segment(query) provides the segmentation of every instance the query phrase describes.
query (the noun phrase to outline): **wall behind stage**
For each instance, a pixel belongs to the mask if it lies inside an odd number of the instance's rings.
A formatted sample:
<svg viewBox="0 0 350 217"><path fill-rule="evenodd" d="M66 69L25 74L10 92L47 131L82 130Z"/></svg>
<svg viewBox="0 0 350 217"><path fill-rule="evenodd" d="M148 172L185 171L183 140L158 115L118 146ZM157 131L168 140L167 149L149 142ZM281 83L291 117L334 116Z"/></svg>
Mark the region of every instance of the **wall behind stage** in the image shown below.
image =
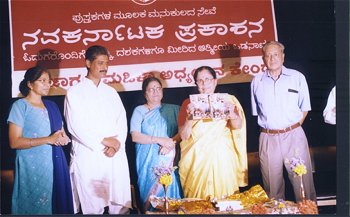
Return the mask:
<svg viewBox="0 0 350 217"><path fill-rule="evenodd" d="M303 126L309 140L310 147L327 146L336 144L336 135L335 126L329 125L323 122L322 112L326 104L327 98L331 89L335 84L335 63L336 59L335 54L335 25L334 4L332 0L308 1L280 0L274 2L277 27L278 38L286 47L285 51L286 55L285 65L300 71L306 76L309 86L312 108L308 115ZM13 169L14 155L14 151L9 148L8 139L8 128L6 122L11 105L15 99L11 98L11 64L8 16L8 1L1 1L0 6L1 25L0 36L1 42L0 79L1 101L1 127L0 131L1 151L1 169ZM245 111L247 120L248 152L254 152L258 151L258 141L259 129L256 122L256 118L251 115L250 100L250 83L243 83L241 84L229 84L218 86L217 90L220 92L227 92L236 96L241 103ZM164 90L164 102L177 104L181 105L182 101L190 94L195 92L195 88L190 87L184 88L169 88ZM143 97L140 91L121 92L120 94L128 115L128 119L130 119L134 107L144 102ZM135 155L134 146L129 137L127 141L127 150L131 173L132 180L135 181ZM51 96L50 99L57 102L62 112L64 96ZM67 147L65 152L69 153L69 147Z"/></svg>

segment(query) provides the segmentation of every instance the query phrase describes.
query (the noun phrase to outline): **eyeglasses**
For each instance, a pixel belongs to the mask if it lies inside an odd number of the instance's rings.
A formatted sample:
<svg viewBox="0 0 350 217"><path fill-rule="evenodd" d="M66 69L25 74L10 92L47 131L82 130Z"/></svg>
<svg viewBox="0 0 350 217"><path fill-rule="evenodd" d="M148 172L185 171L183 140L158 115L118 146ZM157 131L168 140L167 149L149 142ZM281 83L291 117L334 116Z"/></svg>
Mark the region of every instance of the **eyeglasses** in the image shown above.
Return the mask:
<svg viewBox="0 0 350 217"><path fill-rule="evenodd" d="M159 92L162 90L162 87L157 87L155 88L151 88L147 89L147 92L155 93L156 91Z"/></svg>
<svg viewBox="0 0 350 217"><path fill-rule="evenodd" d="M52 80L50 79L37 79L39 80L35 80L43 84L47 84L51 85L52 84Z"/></svg>
<svg viewBox="0 0 350 217"><path fill-rule="evenodd" d="M196 80L196 83L202 85L205 83L206 83L210 82L214 80L214 78L206 78L203 80L204 79L200 79Z"/></svg>

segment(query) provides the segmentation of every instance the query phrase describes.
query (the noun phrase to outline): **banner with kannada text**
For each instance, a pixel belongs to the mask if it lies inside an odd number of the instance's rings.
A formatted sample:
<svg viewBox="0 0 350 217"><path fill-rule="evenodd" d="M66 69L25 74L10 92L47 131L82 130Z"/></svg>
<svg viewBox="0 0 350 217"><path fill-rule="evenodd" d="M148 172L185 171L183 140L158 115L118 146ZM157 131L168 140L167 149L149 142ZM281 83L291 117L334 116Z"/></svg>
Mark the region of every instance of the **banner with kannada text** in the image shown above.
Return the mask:
<svg viewBox="0 0 350 217"><path fill-rule="evenodd" d="M164 87L185 87L194 85L192 74L197 67L204 65L212 66L217 72L220 84L228 83L249 82L254 74L264 71L265 67L261 57L261 46L269 40L277 40L277 33L272 0L240 1L236 0L226 1L194 1L142 0L104 1L85 0L11 0L9 4L12 60L12 97L19 96L18 86L28 68L40 64L50 68L53 87L49 95L64 95L67 89L81 80L87 73L85 65L85 50L90 46L98 44L106 47L111 52L108 73L103 82L108 83L119 91L140 90L143 78L151 73L162 80Z"/></svg>

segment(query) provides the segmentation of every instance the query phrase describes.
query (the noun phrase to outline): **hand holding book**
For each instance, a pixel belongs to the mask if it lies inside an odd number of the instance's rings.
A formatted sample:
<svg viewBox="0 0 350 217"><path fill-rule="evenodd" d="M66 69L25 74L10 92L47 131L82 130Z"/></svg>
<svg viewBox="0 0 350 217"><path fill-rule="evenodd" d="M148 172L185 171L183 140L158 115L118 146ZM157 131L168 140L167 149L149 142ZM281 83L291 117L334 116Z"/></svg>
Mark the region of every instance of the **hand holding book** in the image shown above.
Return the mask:
<svg viewBox="0 0 350 217"><path fill-rule="evenodd" d="M238 118L239 117L239 113L238 109L235 104L229 103L231 102L226 102L225 104L226 110L228 114L227 113L226 119L230 119L234 120Z"/></svg>
<svg viewBox="0 0 350 217"><path fill-rule="evenodd" d="M205 119L233 119L237 117L238 111L234 112L236 110L235 105L231 103L228 99L229 95L224 93L217 93L215 94L198 94L190 95L190 99L191 103L189 105L187 109L188 113L192 114L194 120Z"/></svg>
<svg viewBox="0 0 350 217"><path fill-rule="evenodd" d="M227 120L229 120L230 124L233 129L240 129L242 126L242 121L239 111L238 107L235 105L230 104L233 105L230 108L230 113L227 117Z"/></svg>

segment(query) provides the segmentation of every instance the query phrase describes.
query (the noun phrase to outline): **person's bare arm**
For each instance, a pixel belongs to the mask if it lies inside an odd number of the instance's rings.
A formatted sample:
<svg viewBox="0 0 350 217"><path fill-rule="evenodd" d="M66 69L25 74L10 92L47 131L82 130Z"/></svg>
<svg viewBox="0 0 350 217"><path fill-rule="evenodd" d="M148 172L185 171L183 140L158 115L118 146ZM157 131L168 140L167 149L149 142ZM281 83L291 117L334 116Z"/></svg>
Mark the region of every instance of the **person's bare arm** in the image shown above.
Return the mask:
<svg viewBox="0 0 350 217"><path fill-rule="evenodd" d="M300 122L300 125L302 125L308 113L308 111L304 111L303 113L303 117L302 118L299 122Z"/></svg>
<svg viewBox="0 0 350 217"><path fill-rule="evenodd" d="M45 137L35 138L26 138L22 137L22 128L19 126L15 124L10 122L9 125L9 139L10 147L13 149L28 149L33 147L42 145L47 144L58 145L62 145L60 141L60 140L63 136L61 131L57 131L53 134L49 136Z"/></svg>

